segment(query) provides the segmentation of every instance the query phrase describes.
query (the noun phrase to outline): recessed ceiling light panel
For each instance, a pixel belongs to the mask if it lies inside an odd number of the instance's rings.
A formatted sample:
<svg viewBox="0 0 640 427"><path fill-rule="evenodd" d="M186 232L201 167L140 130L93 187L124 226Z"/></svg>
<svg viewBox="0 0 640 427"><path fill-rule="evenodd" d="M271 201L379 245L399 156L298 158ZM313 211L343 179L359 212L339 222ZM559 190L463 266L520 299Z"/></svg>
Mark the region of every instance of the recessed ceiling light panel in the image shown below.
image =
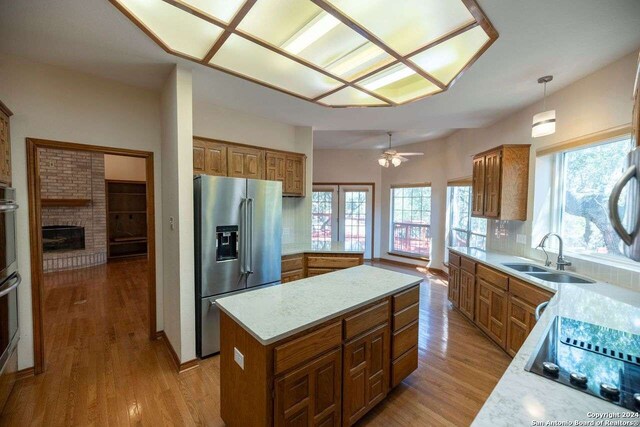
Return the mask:
<svg viewBox="0 0 640 427"><path fill-rule="evenodd" d="M326 106L394 106L414 101L446 90L499 36L474 0L405 0L401 2L389 0L109 0L122 12L168 52L277 90Z"/></svg>

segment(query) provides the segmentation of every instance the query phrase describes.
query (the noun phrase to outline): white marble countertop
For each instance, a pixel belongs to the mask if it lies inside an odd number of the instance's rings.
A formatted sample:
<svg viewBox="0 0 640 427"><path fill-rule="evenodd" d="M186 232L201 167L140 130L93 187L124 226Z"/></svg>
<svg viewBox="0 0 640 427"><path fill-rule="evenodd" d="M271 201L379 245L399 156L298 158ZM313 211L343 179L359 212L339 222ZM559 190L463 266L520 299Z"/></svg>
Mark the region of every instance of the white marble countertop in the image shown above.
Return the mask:
<svg viewBox="0 0 640 427"><path fill-rule="evenodd" d="M539 265L539 263L525 258L464 248L451 248L456 252L462 254L531 283L556 292L540 319L496 386L473 422L472 426L532 426L534 421L571 421L575 426L577 421L599 421L588 415L594 413L632 413L624 408L526 371L525 366L539 343L545 336L548 328L556 316L562 316L640 335L640 293L620 287L601 282L590 284L560 284L542 281L503 266L504 262L525 262ZM638 418L630 418L638 422Z"/></svg>
<svg viewBox="0 0 640 427"><path fill-rule="evenodd" d="M363 254L364 250L346 249L345 248L344 242L313 242L306 244L301 244L297 243L291 244L282 244L282 256L304 253L344 253Z"/></svg>
<svg viewBox="0 0 640 427"><path fill-rule="evenodd" d="M216 301L222 311L229 315L262 344L267 345L377 300L404 290L421 282L422 277L400 273L365 265L354 267L296 281L286 284L269 287L219 299Z"/></svg>

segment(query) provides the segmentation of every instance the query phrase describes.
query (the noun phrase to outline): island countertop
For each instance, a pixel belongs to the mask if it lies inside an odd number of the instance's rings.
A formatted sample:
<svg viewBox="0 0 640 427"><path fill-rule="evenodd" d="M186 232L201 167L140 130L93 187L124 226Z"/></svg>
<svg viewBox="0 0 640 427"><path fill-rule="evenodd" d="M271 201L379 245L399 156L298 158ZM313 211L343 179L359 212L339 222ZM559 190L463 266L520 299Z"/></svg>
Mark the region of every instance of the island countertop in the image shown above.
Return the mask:
<svg viewBox="0 0 640 427"><path fill-rule="evenodd" d="M365 265L335 272L222 298L216 301L220 309L240 325L263 345L267 345L288 337L325 321L416 285L422 281L422 277L400 273Z"/></svg>
<svg viewBox="0 0 640 427"><path fill-rule="evenodd" d="M281 255L285 256L304 253L329 254L363 254L364 250L354 249L349 249L345 247L344 242L312 242L307 244L296 243L282 244Z"/></svg>

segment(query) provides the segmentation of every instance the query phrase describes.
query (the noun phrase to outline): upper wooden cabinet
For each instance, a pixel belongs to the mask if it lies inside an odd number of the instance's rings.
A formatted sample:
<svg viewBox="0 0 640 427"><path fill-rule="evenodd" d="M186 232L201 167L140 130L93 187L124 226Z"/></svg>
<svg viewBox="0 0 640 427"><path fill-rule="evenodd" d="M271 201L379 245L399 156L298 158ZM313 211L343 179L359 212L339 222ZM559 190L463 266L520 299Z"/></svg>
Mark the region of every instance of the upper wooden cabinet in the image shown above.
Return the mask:
<svg viewBox="0 0 640 427"><path fill-rule="evenodd" d="M12 114L10 110L0 101L0 183L11 185L11 154L10 131L10 117Z"/></svg>
<svg viewBox="0 0 640 427"><path fill-rule="evenodd" d="M208 141L197 139L193 139L193 158L194 174L203 174L219 176L227 176L227 147L223 144L212 141Z"/></svg>
<svg viewBox="0 0 640 427"><path fill-rule="evenodd" d="M474 156L473 163L472 194L472 216L504 220L526 220L527 212L529 164L529 157L530 145L503 145Z"/></svg>
<svg viewBox="0 0 640 427"><path fill-rule="evenodd" d="M269 180L282 182L283 196L305 197L305 182L306 154L271 150L267 150L257 147L197 137L193 138L193 174L200 174Z"/></svg>

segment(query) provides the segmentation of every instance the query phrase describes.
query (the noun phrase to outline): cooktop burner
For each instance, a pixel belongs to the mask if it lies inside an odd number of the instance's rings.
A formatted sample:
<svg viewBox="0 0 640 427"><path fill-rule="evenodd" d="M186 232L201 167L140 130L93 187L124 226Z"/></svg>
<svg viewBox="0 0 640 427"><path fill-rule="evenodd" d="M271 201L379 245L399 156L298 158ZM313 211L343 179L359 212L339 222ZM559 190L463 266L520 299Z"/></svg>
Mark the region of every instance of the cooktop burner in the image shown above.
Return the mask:
<svg viewBox="0 0 640 427"><path fill-rule="evenodd" d="M547 334L526 365L525 369L549 379L632 410L640 412L640 335L633 334L563 317L556 316L549 328Z"/></svg>

